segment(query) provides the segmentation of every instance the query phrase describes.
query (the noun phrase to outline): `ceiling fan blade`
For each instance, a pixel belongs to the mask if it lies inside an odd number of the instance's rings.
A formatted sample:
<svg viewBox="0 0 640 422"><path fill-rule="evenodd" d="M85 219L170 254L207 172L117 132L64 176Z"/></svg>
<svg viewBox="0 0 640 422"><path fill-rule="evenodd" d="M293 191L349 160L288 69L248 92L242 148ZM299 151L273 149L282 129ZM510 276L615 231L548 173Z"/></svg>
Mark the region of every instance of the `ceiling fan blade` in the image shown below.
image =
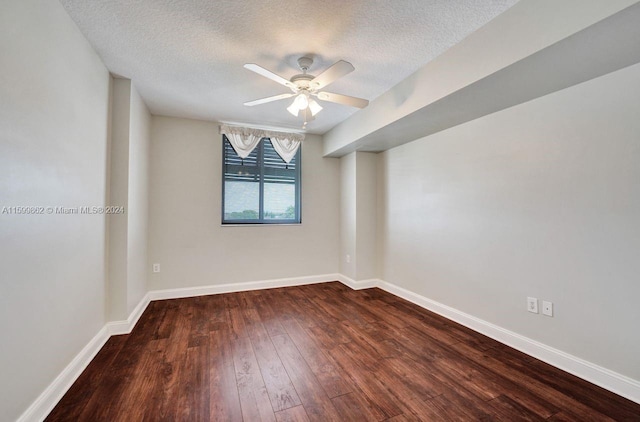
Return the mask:
<svg viewBox="0 0 640 422"><path fill-rule="evenodd" d="M368 100L355 97L338 94L327 92L319 92L317 95L318 99L359 108L365 108L369 104Z"/></svg>
<svg viewBox="0 0 640 422"><path fill-rule="evenodd" d="M282 94L274 96L264 98L244 103L245 106L253 106L266 103L283 99L289 98L295 95L294 93L285 93L287 94Z"/></svg>
<svg viewBox="0 0 640 422"><path fill-rule="evenodd" d="M320 89L328 85L338 79L350 73L355 70L354 66L350 63L343 60L340 60L334 64L312 80L309 84L315 89Z"/></svg>
<svg viewBox="0 0 640 422"><path fill-rule="evenodd" d="M244 69L245 68L274 81L280 84L291 88L295 86L288 80L254 63L249 63L244 65Z"/></svg>

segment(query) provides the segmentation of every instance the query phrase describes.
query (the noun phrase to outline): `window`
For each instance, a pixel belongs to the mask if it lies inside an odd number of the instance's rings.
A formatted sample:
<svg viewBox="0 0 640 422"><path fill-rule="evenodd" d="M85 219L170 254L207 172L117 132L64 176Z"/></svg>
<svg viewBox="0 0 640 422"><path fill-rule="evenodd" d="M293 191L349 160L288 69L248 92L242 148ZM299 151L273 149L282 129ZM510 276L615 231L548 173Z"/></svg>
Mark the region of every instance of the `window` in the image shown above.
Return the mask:
<svg viewBox="0 0 640 422"><path fill-rule="evenodd" d="M300 147L288 165L275 150L269 138L262 138L254 150L244 159L240 158L225 135L223 135L223 183L222 224L293 224L301 222L300 199L301 194L300 183Z"/></svg>

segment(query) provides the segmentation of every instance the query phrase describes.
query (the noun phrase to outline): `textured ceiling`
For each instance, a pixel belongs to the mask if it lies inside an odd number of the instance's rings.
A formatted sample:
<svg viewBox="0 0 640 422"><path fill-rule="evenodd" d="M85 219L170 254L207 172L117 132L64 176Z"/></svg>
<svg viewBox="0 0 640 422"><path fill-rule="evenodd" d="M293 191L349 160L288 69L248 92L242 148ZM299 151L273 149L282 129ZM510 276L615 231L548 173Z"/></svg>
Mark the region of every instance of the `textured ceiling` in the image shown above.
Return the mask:
<svg viewBox="0 0 640 422"><path fill-rule="evenodd" d="M243 63L256 63L288 79L299 72L296 61L299 56L311 54L315 61L309 72L315 76L339 59L351 62L357 70L327 87L329 91L372 100L517 2L512 0L221 0L60 0L63 5L113 74L131 79L153 114L300 129L303 122L286 111L291 99L253 107L244 107L243 102L287 92L286 88L243 68ZM309 133L323 133L353 114L358 109L322 101L324 109L306 128Z"/></svg>

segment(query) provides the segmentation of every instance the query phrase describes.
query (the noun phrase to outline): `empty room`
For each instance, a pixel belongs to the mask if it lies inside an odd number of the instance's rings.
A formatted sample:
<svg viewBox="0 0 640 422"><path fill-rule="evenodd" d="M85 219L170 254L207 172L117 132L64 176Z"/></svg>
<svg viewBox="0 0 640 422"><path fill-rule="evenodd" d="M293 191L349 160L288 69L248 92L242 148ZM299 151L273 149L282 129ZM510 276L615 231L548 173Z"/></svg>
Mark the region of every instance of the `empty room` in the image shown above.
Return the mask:
<svg viewBox="0 0 640 422"><path fill-rule="evenodd" d="M640 421L640 0L234 0L1 0L0 9L0 422L65 421Z"/></svg>

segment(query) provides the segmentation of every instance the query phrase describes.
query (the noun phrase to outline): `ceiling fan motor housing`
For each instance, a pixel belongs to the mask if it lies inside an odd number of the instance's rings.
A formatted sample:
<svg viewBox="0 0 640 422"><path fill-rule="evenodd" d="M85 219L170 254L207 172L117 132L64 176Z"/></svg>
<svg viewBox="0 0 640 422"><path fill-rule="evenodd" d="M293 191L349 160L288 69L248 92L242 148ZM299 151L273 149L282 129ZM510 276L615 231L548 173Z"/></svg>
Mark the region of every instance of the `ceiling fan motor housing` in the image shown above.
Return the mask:
<svg viewBox="0 0 640 422"><path fill-rule="evenodd" d="M300 68L304 73L306 73L313 63L313 59L309 57L303 56L304 57L300 57L297 61Z"/></svg>
<svg viewBox="0 0 640 422"><path fill-rule="evenodd" d="M297 88L298 89L310 89L310 82L315 78L314 76L309 74L304 73L302 74L298 74L293 76L290 80Z"/></svg>

